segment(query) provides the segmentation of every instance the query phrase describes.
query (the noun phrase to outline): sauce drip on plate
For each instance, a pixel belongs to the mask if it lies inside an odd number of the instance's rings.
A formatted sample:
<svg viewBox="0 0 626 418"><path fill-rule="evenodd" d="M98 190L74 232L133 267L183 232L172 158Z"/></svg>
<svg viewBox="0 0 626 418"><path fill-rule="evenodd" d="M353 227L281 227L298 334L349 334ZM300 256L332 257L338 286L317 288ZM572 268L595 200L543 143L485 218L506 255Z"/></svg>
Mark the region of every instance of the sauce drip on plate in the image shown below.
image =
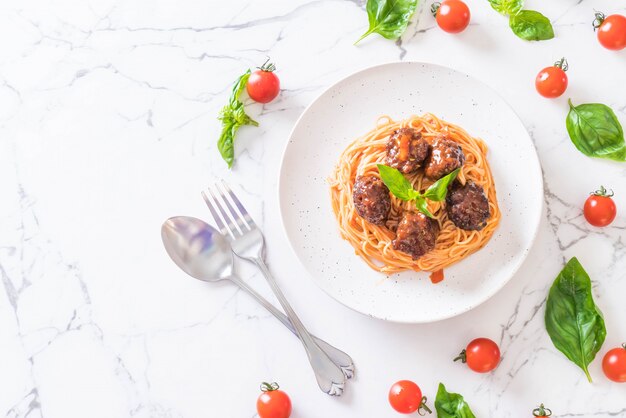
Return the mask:
<svg viewBox="0 0 626 418"><path fill-rule="evenodd" d="M431 282L434 284L438 283L444 280L444 273L443 269L441 269L431 273L429 277L430 277Z"/></svg>

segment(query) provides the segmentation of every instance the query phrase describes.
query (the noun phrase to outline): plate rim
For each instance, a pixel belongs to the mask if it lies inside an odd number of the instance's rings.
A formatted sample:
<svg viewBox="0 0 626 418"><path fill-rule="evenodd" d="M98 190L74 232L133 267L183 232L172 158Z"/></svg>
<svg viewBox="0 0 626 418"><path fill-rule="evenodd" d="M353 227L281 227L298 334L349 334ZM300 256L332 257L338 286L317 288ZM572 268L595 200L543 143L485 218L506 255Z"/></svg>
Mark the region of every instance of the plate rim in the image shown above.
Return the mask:
<svg viewBox="0 0 626 418"><path fill-rule="evenodd" d="M516 110L511 105L498 91L480 79L457 69L448 66L430 62L408 60L410 61L390 61L360 68L341 78L329 85L308 104L297 119L290 131L282 151L278 175L277 194L280 219L283 233L289 245L291 251L314 284L335 301L353 311L368 317L399 324L420 324L433 323L456 317L471 311L491 299L511 281L525 262L535 244L538 234L545 203L543 198L545 194L542 169L537 149L526 126ZM329 91L349 79L357 75L377 68L395 66L397 65L417 65L437 67L441 69L453 71L477 82L490 91L504 103L512 112L523 127L534 156L531 169L537 173L540 180L539 192L541 196L532 234L527 248L523 250L523 254L513 267L509 276L500 285L488 293L475 304L470 305L456 312L441 315L437 317L424 320L415 320L385 317L361 310L348 304L333 294L315 278L315 274L308 268L296 250L285 225L285 211L281 197L284 186L283 173L285 169L285 162L287 151L296 130L309 110Z"/></svg>

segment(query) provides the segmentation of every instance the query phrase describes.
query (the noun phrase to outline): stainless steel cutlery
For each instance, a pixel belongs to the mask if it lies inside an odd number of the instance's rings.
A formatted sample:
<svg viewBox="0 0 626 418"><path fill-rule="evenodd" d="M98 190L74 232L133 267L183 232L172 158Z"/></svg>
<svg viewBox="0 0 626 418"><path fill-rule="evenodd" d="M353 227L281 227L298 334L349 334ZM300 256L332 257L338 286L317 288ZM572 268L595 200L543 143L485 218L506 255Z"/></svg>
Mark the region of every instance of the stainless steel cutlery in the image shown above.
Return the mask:
<svg viewBox="0 0 626 418"><path fill-rule="evenodd" d="M309 333L291 307L265 263L264 258L265 243L262 233L239 200L226 184L221 182L201 193L219 230L219 232L203 221L193 217L179 216L168 219L162 226L162 239L168 255L185 272L196 279L212 282L229 279L253 297L299 337L304 347L320 388L326 393L333 396L340 396L344 389L345 381L353 376L354 370L353 360L347 354ZM287 315L282 313L235 274L233 254L257 265L265 277Z"/></svg>
<svg viewBox="0 0 626 418"><path fill-rule="evenodd" d="M340 396L343 391L346 379L341 368L335 364L324 350L315 342L286 299L265 263L264 258L265 243L262 233L239 200L226 184L221 182L201 193L220 231L230 243L233 253L243 259L256 264L265 277L288 317L303 345L315 374L319 386L326 394Z"/></svg>

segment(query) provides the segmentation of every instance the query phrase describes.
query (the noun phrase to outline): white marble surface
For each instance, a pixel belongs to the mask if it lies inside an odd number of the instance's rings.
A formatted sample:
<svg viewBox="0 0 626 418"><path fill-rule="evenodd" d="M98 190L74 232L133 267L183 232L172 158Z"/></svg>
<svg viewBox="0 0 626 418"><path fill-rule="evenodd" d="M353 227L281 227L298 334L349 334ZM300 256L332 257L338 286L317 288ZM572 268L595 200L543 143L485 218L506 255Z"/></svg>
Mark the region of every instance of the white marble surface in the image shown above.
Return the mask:
<svg viewBox="0 0 626 418"><path fill-rule="evenodd" d="M626 289L626 165L587 158L576 151L565 133L566 100L608 103L626 126L626 52L610 52L599 47L589 25L595 9L626 12L623 3L609 0L527 0L527 7L539 9L552 19L557 38L543 43L526 43L511 35L506 19L491 10L486 1L471 0L472 25L456 37L438 30L425 7L399 44L373 36L356 48L351 44L365 29L367 19L361 1L143 0L5 0L0 7L0 318L0 415L8 418L253 417L259 381L278 380L293 398L294 418L395 416L385 400L389 385L402 377L417 381L432 401L439 381L465 396L479 417L525 417L541 401L552 407L556 417L626 417L626 385L610 384L602 375L599 358L592 365L593 384L551 344L542 324L547 290L566 258L577 255L594 280L594 294L607 320L608 337L600 356L626 339L624 296ZM328 85L359 68L393 60L421 60L447 65L470 74L497 88L519 114L535 141L545 174L546 210L536 244L516 277L490 301L467 314L439 323L416 326L398 325L370 319L341 306L316 287L292 255L282 232L277 209L276 183L281 153L291 128L307 104ZM263 224L269 246L268 261L309 329L353 355L358 374L341 399L324 396L318 389L298 341L247 296L230 286L211 286L189 279L167 258L158 235L162 220L175 214L208 217L198 190L217 175L236 185L255 218ZM237 166L229 173L214 148L219 128L215 115L226 100L233 80L246 68L260 64L268 54L276 62L284 91L275 103L248 107L262 127L241 129L237 142ZM487 335L500 343L505 358L494 374L478 375L450 360L469 339ZM588 192L601 184L614 188L620 213L613 226L598 230L587 225L579 210ZM532 85L537 71L563 55L570 60L570 88L564 97L550 101L538 97ZM248 268L241 273L267 294L262 278Z"/></svg>

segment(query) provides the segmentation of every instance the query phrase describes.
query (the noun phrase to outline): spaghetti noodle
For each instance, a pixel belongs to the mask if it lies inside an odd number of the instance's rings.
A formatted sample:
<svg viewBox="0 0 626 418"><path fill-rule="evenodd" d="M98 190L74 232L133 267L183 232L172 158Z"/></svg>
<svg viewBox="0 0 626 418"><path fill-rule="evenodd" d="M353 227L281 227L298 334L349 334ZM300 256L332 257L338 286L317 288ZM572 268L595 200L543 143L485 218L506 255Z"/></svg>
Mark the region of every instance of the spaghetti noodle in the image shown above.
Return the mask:
<svg viewBox="0 0 626 418"><path fill-rule="evenodd" d="M341 236L352 245L356 253L366 261L368 265L379 272L392 273L408 270L423 271L437 271L457 262L485 246L497 228L501 215L497 203L495 185L486 157L487 147L483 141L473 137L460 127L444 121L431 114L412 116L406 120L396 122L387 116L379 118L376 128L352 143L343 151L330 179L332 207L338 222ZM418 130L429 143L442 134L457 142L461 146L466 159L457 178L463 185L468 179L482 186L489 203L490 216L485 227L477 232L457 228L448 217L443 202L428 201L428 207L441 228L437 238L435 248L417 260L413 260L410 255L394 249L392 243L398 223L404 210L415 210L415 203L402 201L391 194L392 207L385 226L374 225L361 218L356 212L353 201L353 187L357 176L372 175L379 177L377 164L385 164L386 144L392 132L403 127L410 127ZM416 190L423 191L434 182L424 176L423 169L406 176Z"/></svg>

